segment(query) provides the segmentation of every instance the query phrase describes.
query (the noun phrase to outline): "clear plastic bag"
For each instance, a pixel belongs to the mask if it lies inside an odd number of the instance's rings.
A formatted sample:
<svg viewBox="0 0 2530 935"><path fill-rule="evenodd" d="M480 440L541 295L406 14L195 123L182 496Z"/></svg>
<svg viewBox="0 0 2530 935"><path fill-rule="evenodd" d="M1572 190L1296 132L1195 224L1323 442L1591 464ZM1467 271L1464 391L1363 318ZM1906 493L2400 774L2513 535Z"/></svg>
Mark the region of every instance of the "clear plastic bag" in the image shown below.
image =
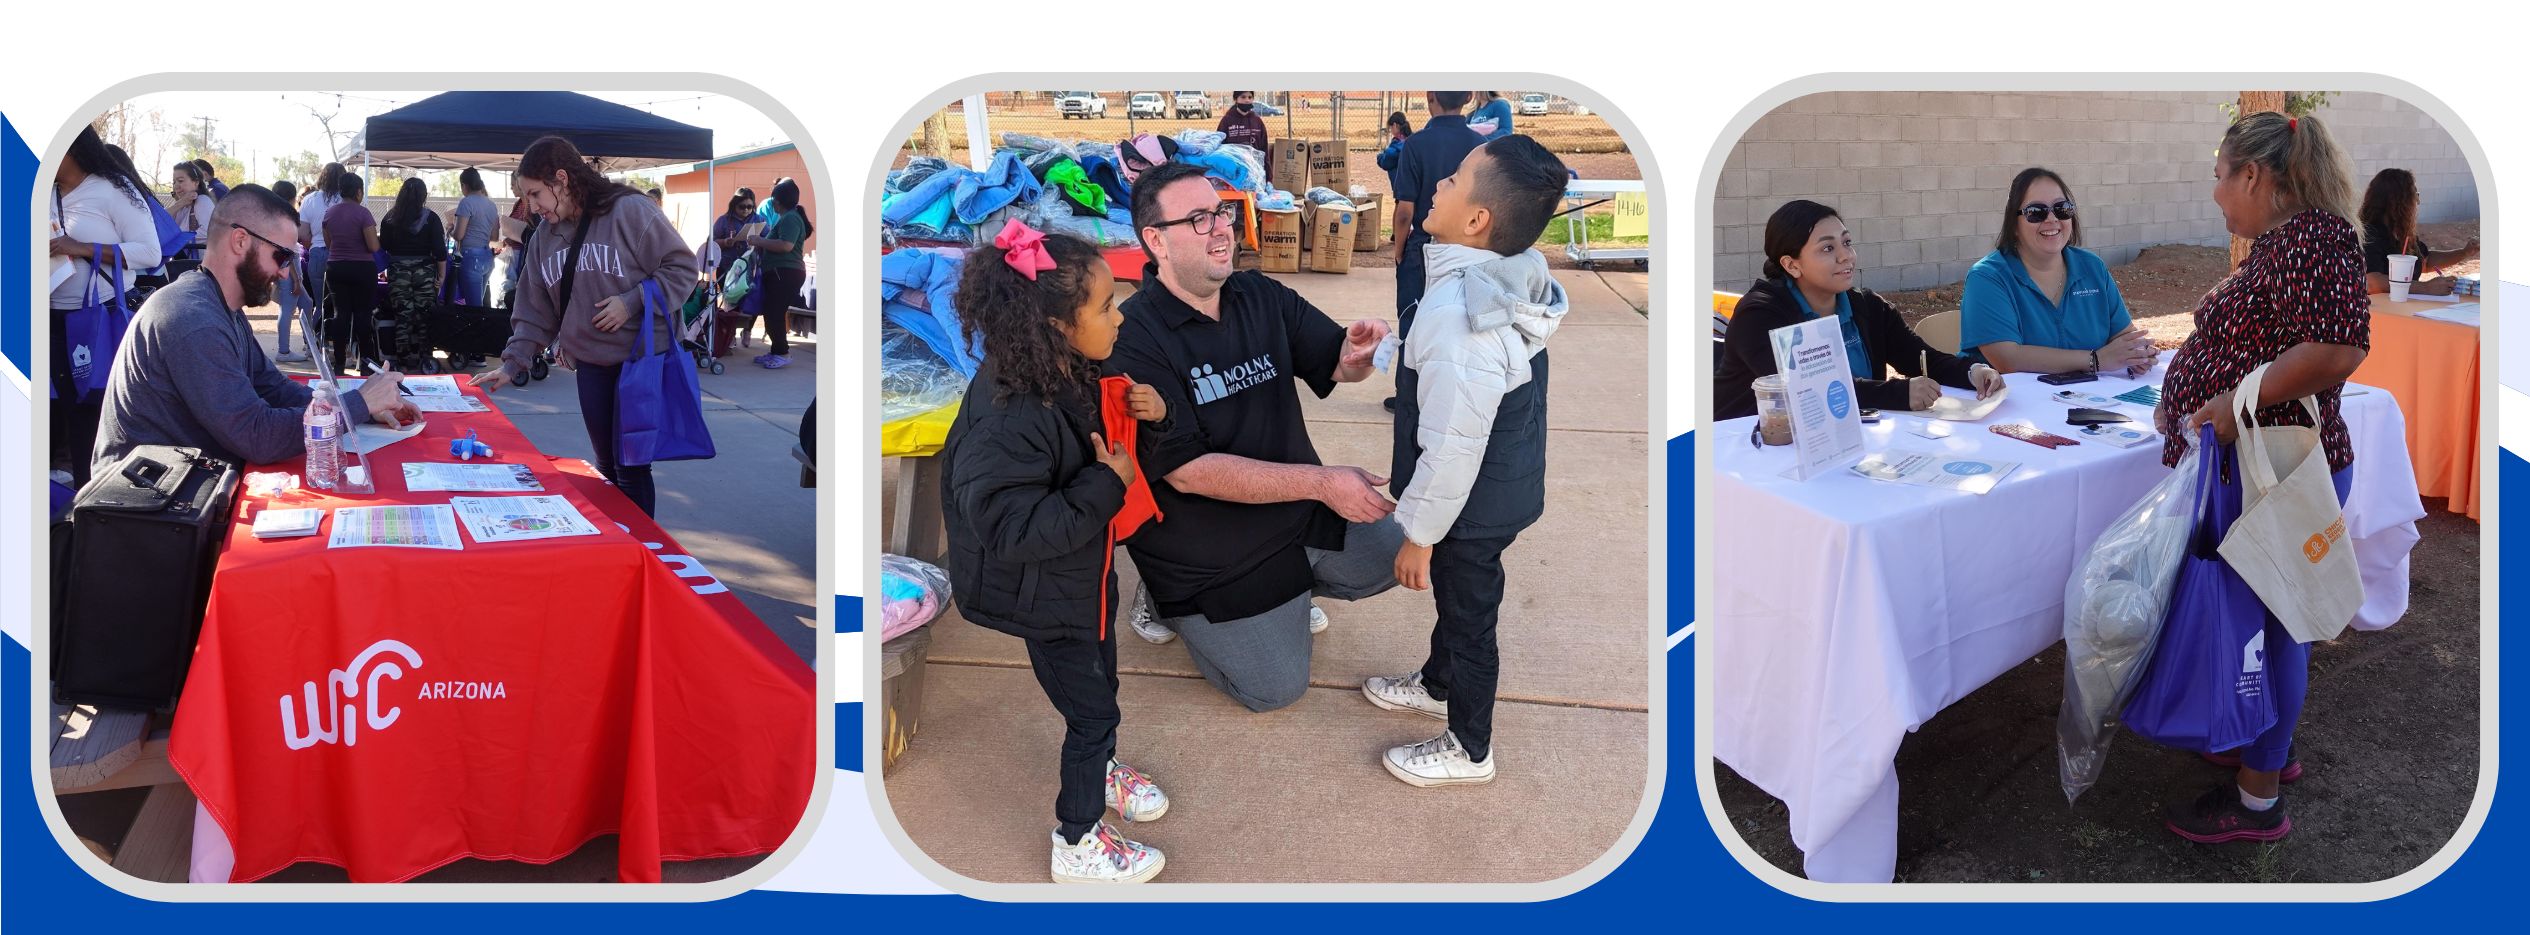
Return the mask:
<svg viewBox="0 0 2530 935"><path fill-rule="evenodd" d="M937 566L904 556L889 553L881 555L881 577L882 642L886 642L931 622L950 606L952 593L948 575Z"/></svg>
<svg viewBox="0 0 2530 935"><path fill-rule="evenodd" d="M2066 586L2063 625L2066 658L2063 700L2058 719L2059 778L2069 804L2099 780L2109 745L2119 728L2118 715L2155 648L2196 521L2198 450L2191 445L2178 466L2105 529L2077 565Z"/></svg>
<svg viewBox="0 0 2530 935"><path fill-rule="evenodd" d="M1269 189L1257 198L1256 205L1259 210L1269 210L1286 211L1297 210L1297 198L1291 193L1279 190Z"/></svg>
<svg viewBox="0 0 2530 935"><path fill-rule="evenodd" d="M1338 205L1349 210L1357 208L1348 196L1329 188L1321 186L1308 189L1303 198L1314 205Z"/></svg>
<svg viewBox="0 0 2530 935"><path fill-rule="evenodd" d="M936 352L909 331L891 324L882 325L881 393L883 423L919 415L961 402L969 382Z"/></svg>
<svg viewBox="0 0 2530 935"><path fill-rule="evenodd" d="M1049 151L1067 145L1060 141L1047 137L1013 131L1002 134L1002 144L1004 149L1015 150L1032 153Z"/></svg>
<svg viewBox="0 0 2530 935"><path fill-rule="evenodd" d="M1101 247L1115 247L1138 243L1138 234L1134 228L1129 210L1120 205L1113 205L1105 218L1078 215L1071 209L1072 202L1065 197L1059 188L1047 188L1029 207L1025 220L1030 226L1047 233L1061 233L1082 239ZM997 234L999 227L989 227Z"/></svg>
<svg viewBox="0 0 2530 935"><path fill-rule="evenodd" d="M1227 134L1214 130L1204 130L1190 128L1179 132L1174 136L1178 143L1180 152L1195 155L1201 155L1223 148Z"/></svg>
<svg viewBox="0 0 2530 935"><path fill-rule="evenodd" d="M1255 148L1244 144L1229 144L1220 147L1214 155L1235 160L1247 168L1246 177L1251 181L1248 190L1260 192L1272 190L1265 164L1264 154Z"/></svg>
<svg viewBox="0 0 2530 935"><path fill-rule="evenodd" d="M890 174L886 190L890 194L901 193L910 190L937 173L954 168L953 164L942 158L930 156L917 156L909 159L906 166Z"/></svg>

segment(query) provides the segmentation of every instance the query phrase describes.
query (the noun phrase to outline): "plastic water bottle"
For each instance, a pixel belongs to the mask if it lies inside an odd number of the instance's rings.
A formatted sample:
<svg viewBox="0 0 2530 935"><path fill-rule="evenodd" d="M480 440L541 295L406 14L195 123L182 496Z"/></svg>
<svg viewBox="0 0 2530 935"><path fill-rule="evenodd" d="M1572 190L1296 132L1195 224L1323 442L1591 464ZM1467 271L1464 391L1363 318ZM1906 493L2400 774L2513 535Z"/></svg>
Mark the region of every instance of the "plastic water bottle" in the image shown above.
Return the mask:
<svg viewBox="0 0 2530 935"><path fill-rule="evenodd" d="M343 424L342 408L333 383L318 381L312 385L313 395L303 415L306 461L304 481L317 489L332 490L340 487L342 463L341 451Z"/></svg>

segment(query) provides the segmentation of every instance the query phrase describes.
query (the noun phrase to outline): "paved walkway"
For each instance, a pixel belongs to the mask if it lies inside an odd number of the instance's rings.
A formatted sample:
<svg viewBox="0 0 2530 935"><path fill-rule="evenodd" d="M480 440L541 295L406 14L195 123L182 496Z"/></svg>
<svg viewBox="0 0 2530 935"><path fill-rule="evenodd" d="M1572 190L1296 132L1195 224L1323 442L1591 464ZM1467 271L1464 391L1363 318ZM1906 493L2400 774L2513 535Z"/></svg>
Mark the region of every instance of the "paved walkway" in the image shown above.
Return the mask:
<svg viewBox="0 0 2530 935"><path fill-rule="evenodd" d="M1501 777L1489 785L1420 791L1394 780L1376 762L1385 747L1438 734L1438 721L1374 708L1358 694L1364 677L1412 671L1424 658L1432 613L1429 594L1398 590L1360 603L1324 602L1333 626L1316 641L1311 692L1290 709L1249 713L1201 681L1180 642L1156 647L1125 632L1120 641L1123 758L1157 778L1174 802L1164 820L1125 830L1170 855L1163 882L1519 882L1552 880L1578 870L1615 845L1643 798L1648 754L1647 676L1648 324L1619 290L1643 295L1647 274L1557 271L1575 307L1552 341L1548 512L1505 557L1510 576L1501 628L1503 665L1496 725ZM1021 642L949 615L936 622L920 734L885 786L898 819L914 842L947 867L978 880L1044 882L1061 724L1029 674ZM1385 469L1389 459L1388 379L1379 377L1306 402L1312 436L1326 462ZM1393 319L1393 279L1382 269L1277 276L1341 322L1369 316ZM1123 591L1131 593L1137 574L1120 558ZM891 506L895 463L882 469Z"/></svg>

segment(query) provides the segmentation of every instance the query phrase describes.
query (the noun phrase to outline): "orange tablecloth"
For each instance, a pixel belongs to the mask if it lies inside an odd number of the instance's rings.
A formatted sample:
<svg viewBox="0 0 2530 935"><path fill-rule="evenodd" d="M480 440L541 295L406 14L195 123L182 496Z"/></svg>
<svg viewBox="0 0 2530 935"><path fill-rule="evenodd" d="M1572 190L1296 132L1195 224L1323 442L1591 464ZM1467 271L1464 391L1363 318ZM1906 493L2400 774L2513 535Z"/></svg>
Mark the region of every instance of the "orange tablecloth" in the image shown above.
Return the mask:
<svg viewBox="0 0 2530 935"><path fill-rule="evenodd" d="M2415 313L2440 307L2440 303L2419 302L2391 303L2386 295L2373 295L2370 352L2352 380L2390 391L2406 417L2408 446L2419 490L2426 497L2448 497L2451 511L2479 517L2478 483L2481 383L2479 328L2415 317Z"/></svg>
<svg viewBox="0 0 2530 935"><path fill-rule="evenodd" d="M243 495L216 574L200 641L174 725L169 757L234 848L233 880L254 880L303 859L343 866L355 882L400 881L465 856L550 863L603 834L620 834L619 878L655 883L662 861L771 852L796 828L815 777L815 691L811 671L738 605L621 495L542 456L504 416L430 412L426 431L371 455L378 494L354 497L299 492L268 500ZM460 493L406 491L402 463L449 460L448 441L472 428L503 463L522 464L599 528L599 535L509 543L466 542L462 550L326 547L335 517L314 537L254 540L249 525L262 508L441 503ZM297 462L250 470L300 470Z"/></svg>

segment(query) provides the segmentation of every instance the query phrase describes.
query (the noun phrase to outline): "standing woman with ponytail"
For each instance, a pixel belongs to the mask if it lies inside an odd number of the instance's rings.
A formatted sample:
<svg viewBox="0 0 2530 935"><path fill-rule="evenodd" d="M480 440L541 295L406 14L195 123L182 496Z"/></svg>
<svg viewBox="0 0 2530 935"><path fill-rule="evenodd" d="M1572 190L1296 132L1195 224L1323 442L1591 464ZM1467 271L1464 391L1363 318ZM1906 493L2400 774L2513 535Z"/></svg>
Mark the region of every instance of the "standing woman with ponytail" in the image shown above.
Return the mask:
<svg viewBox="0 0 2530 935"><path fill-rule="evenodd" d="M784 179L771 188L769 205L775 211L775 220L762 235L747 238L747 245L759 251L763 276L762 314L772 348L754 361L769 370L789 365L788 310L798 302L806 280L804 261L806 242L814 230L799 202L799 187L794 180Z"/></svg>
<svg viewBox="0 0 2530 935"><path fill-rule="evenodd" d="M514 182L519 199L544 222L525 249L512 317L513 333L498 367L476 375L471 383L490 392L506 381L523 384L538 353L554 347L564 369L575 370L581 409L599 471L647 515L655 516L656 498L650 464L622 465L618 458L617 384L623 364L641 351L641 325L649 321L653 351L676 347L670 319L697 285L700 263L658 204L631 187L607 179L565 138L550 135L534 142L523 152ZM644 319L643 283L656 283L665 302L656 315Z"/></svg>
<svg viewBox="0 0 2530 935"><path fill-rule="evenodd" d="M2351 161L2317 118L2269 113L2244 116L2228 127L2215 160L2213 197L2232 235L2255 241L2243 263L2204 298L2195 315L2196 329L2170 363L2156 420L2166 437L2164 463L2175 467L2203 424L2213 424L2218 441L2227 446L2238 437L2232 390L2257 367L2267 365L2255 413L2259 425L2312 425L2298 399L2317 396L2321 442L2341 504L2350 490L2353 460L2350 436L2340 413L2340 391L2368 352L2370 321ZM2167 809L2165 825L2177 835L2202 843L2280 840L2292 831L2280 787L2302 775L2293 755L2293 735L2308 689L2308 651L2269 614L2264 631L2265 668L2277 715L2276 724L2249 746L2205 757L2235 770L2233 778Z"/></svg>

